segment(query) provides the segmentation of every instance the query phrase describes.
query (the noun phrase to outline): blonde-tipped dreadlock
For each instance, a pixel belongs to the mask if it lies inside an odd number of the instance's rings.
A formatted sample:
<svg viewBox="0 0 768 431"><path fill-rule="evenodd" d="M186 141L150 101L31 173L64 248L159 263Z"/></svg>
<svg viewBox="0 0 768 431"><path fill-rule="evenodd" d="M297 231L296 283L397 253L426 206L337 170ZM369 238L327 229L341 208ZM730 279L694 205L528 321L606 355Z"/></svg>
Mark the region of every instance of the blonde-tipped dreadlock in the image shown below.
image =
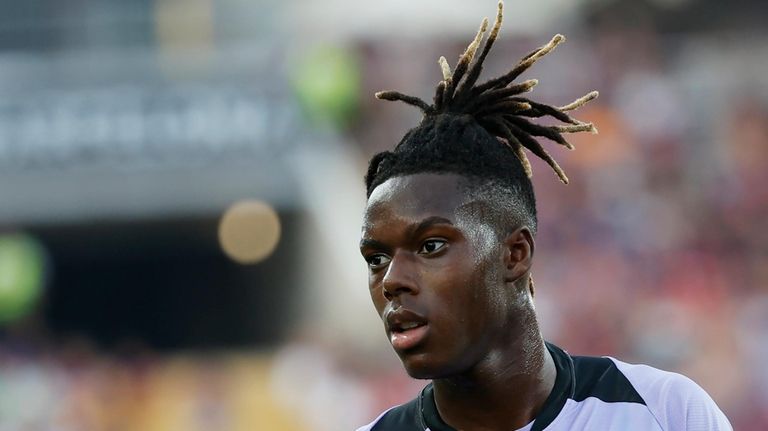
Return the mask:
<svg viewBox="0 0 768 431"><path fill-rule="evenodd" d="M532 175L530 163L523 149L527 149L550 165L563 183L568 184L568 179L563 170L534 137L544 137L568 148L574 149L561 134L588 131L594 133L598 132L593 124L582 122L571 117L565 112L577 109L598 96L598 92L594 91L564 106L557 107L535 102L520 95L529 91L539 82L534 79L513 85L514 80L534 64L537 60L550 52L566 39L561 34L555 35L550 42L527 55L511 70L504 75L475 86L486 57L498 36L503 17L503 1L498 3L498 12L493 26L478 55L478 51L488 26L488 19L484 18L476 36L461 56L453 72L445 58L440 56L439 63L444 77L437 86L432 106L419 98L392 91L376 92L376 98L394 101L398 100L419 107L426 116L448 113L470 115L491 134L505 143L512 149L522 165L528 178ZM551 117L568 124L547 126L534 123L525 118L536 118L545 116Z"/></svg>

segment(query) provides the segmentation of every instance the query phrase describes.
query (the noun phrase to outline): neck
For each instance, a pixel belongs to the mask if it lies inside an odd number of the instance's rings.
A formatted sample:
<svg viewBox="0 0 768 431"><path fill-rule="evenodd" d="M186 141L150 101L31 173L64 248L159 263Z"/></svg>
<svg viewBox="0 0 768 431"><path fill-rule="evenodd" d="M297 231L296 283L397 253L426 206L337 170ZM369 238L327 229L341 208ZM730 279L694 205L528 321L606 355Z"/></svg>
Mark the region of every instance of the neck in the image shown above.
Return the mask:
<svg viewBox="0 0 768 431"><path fill-rule="evenodd" d="M517 341L503 351L493 352L470 370L459 375L433 380L435 400L441 419L457 430L474 431L508 430L520 428L531 422L542 409L546 400L553 388L557 372L552 358L543 341L537 327L529 336Z"/></svg>

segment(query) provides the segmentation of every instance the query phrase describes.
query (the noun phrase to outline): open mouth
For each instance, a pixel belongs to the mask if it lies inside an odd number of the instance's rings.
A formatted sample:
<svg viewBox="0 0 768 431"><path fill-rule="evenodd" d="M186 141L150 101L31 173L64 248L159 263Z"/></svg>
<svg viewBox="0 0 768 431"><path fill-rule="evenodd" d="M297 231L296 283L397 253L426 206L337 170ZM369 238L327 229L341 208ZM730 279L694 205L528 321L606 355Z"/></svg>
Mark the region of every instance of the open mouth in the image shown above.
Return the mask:
<svg viewBox="0 0 768 431"><path fill-rule="evenodd" d="M398 332L403 332L425 325L425 323L415 322L407 322L409 323L404 323L394 328L393 327L393 331Z"/></svg>
<svg viewBox="0 0 768 431"><path fill-rule="evenodd" d="M428 325L426 323L408 322L391 328L390 340L394 350L401 351L412 349L423 341L427 334Z"/></svg>

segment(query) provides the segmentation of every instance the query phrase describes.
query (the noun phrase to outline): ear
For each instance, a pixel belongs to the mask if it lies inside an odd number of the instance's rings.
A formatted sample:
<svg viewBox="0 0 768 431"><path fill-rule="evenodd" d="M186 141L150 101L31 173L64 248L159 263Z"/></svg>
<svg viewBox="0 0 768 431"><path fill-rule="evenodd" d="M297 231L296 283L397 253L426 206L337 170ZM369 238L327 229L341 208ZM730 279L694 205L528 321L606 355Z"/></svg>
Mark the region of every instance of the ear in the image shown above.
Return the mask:
<svg viewBox="0 0 768 431"><path fill-rule="evenodd" d="M504 241L504 247L505 281L510 282L515 282L528 275L531 268L534 249L535 247L533 237L530 231L527 227L520 227L515 230L506 237Z"/></svg>

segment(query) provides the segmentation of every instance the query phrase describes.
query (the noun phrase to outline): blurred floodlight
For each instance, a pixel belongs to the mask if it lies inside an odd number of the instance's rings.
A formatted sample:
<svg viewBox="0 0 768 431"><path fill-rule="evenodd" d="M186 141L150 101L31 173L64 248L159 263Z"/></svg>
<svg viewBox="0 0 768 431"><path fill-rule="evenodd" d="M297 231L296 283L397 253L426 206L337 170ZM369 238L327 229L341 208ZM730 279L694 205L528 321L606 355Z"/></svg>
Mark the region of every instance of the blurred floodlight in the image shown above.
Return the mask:
<svg viewBox="0 0 768 431"><path fill-rule="evenodd" d="M235 203L227 209L221 219L219 226L219 242L224 252L232 259L243 264L251 264L260 262L270 256L279 242L281 227L278 215L270 205L261 201L253 200L244 200Z"/></svg>
<svg viewBox="0 0 768 431"><path fill-rule="evenodd" d="M213 5L211 0L157 0L155 4L155 11L154 16L158 41L161 48L168 49L191 47L205 47L210 46L213 36Z"/></svg>
<svg viewBox="0 0 768 431"><path fill-rule="evenodd" d="M44 255L41 247L36 240L26 235L20 234L9 234L0 236L0 324L8 323L23 317L33 309L39 300L43 288L44 268Z"/></svg>
<svg viewBox="0 0 768 431"><path fill-rule="evenodd" d="M316 124L329 123L339 128L343 128L351 124L358 110L357 103L359 99L360 85L360 68L358 62L353 53L346 49L336 46L324 46L315 49L305 56L301 62L293 78L293 83L297 98L310 120Z"/></svg>

